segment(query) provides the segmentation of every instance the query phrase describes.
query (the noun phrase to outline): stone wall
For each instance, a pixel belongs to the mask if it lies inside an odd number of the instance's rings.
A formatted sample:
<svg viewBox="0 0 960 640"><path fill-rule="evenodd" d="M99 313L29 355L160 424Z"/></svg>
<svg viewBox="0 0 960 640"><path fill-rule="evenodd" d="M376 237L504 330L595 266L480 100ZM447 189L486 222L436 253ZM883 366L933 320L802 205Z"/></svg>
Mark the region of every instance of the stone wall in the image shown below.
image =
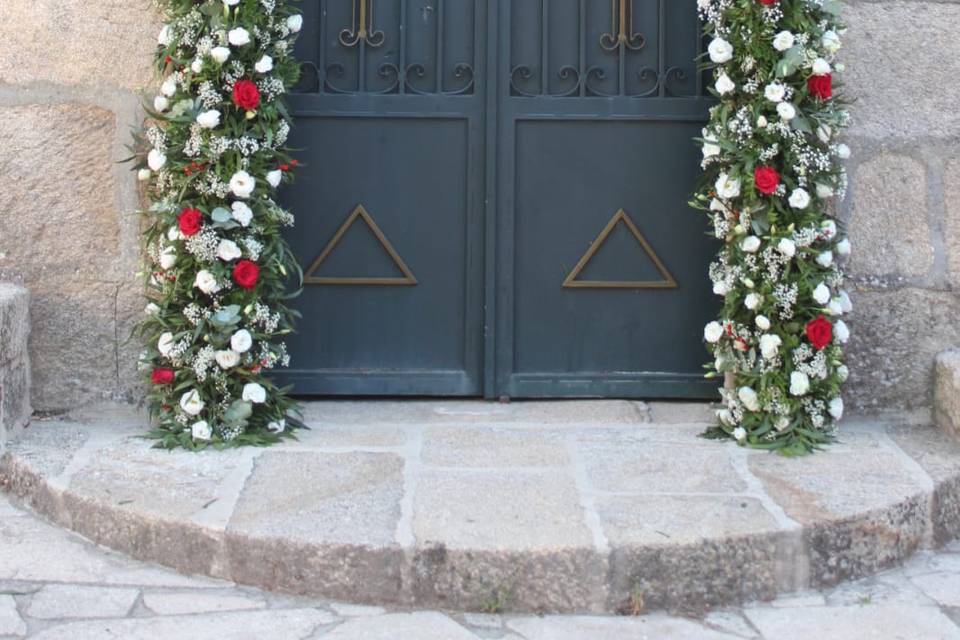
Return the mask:
<svg viewBox="0 0 960 640"><path fill-rule="evenodd" d="M28 424L31 415L30 396L30 368L27 347L28 336L30 332L28 294L22 287L0 282L0 451L3 451L8 439Z"/></svg>
<svg viewBox="0 0 960 640"><path fill-rule="evenodd" d="M137 192L135 177L116 161L125 156L130 127L138 123L138 91L152 83L150 63L159 23L149 0L2 0L0 11L0 150L0 278L25 282L33 297L33 330L30 349L34 365L34 407L49 411L104 398L133 400L139 395L134 367L139 346L126 340L142 308L137 282ZM933 359L938 352L959 344L960 224L960 96L960 44L952 34L960 19L960 3L940 0L849 0L847 14L851 29L846 39L847 90L856 100L850 143L855 155L850 163L851 189L842 211L854 243L851 287L856 307L851 353L850 401L865 410L926 408L931 404Z"/></svg>
<svg viewBox="0 0 960 640"><path fill-rule="evenodd" d="M852 184L843 211L853 245L850 286L855 308L851 345L849 398L854 406L867 410L928 408L931 402L934 359L939 352L960 344L960 153L960 88L955 81L960 74L960 43L955 36L955 25L960 24L960 2L848 0L846 14L849 27L844 54L846 91L857 100L852 107L853 123L848 138L854 154L848 166Z"/></svg>
<svg viewBox="0 0 960 640"><path fill-rule="evenodd" d="M117 161L129 155L130 130L139 123L140 90L152 82L152 55L160 25L150 0L0 0L0 221L0 279L23 283L32 295L30 353L34 369L34 408L57 411L75 404L104 399L134 399L137 395L135 361L140 346L126 342L133 322L143 308L135 275L138 269L138 218L133 214L139 203L135 174Z"/></svg>

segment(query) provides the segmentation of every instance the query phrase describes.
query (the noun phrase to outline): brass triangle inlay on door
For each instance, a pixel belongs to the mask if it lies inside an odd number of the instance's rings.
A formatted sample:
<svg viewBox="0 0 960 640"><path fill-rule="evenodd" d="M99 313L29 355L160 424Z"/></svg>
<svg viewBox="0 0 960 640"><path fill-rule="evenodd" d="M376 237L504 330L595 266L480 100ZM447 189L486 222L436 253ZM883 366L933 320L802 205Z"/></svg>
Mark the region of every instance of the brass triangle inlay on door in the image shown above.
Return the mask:
<svg viewBox="0 0 960 640"><path fill-rule="evenodd" d="M386 237L383 232L363 206L359 204L348 217L320 254L307 270L304 277L304 283L324 285L411 286L419 284L417 279ZM403 275L403 277L325 277L315 275L357 219L362 219L377 240Z"/></svg>
<svg viewBox="0 0 960 640"><path fill-rule="evenodd" d="M624 209L620 209L614 215L567 277L563 284L563 288L636 289L668 289L677 288L678 283ZM624 224L654 265L661 276L662 280L647 281L587 280L579 279L581 273L593 258L597 252L607 240L618 224Z"/></svg>

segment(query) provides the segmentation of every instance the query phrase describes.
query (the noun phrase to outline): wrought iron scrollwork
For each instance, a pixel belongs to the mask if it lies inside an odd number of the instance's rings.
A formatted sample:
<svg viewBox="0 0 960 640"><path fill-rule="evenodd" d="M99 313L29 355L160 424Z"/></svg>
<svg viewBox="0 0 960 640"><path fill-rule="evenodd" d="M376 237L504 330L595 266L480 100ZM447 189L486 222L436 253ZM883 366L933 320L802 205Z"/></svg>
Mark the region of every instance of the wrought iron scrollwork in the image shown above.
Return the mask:
<svg viewBox="0 0 960 640"><path fill-rule="evenodd" d="M373 5L371 0L353 0L353 8L352 23L350 27L344 28L339 32L339 42L346 47L355 47L361 42L373 48L382 46L387 38L382 30L377 30L374 25Z"/></svg>
<svg viewBox="0 0 960 640"><path fill-rule="evenodd" d="M610 32L602 34L600 41L601 47L608 51L614 51L622 47L626 48L632 51L638 51L645 46L646 40L643 35L634 31L633 16L633 8L631 0L612 0L612 24Z"/></svg>

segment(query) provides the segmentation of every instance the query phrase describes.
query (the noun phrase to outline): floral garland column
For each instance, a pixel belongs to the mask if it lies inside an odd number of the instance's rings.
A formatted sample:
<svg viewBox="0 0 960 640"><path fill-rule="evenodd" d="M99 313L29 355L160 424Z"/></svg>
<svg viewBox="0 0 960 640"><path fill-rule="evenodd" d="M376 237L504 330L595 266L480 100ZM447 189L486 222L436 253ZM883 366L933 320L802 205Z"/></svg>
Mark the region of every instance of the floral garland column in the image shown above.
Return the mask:
<svg viewBox="0 0 960 640"><path fill-rule="evenodd" d="M706 325L704 337L714 356L710 374L727 378L718 424L707 436L734 438L742 444L794 454L806 453L831 440L843 410L840 387L848 375L841 350L850 333L841 317L852 309L837 261L851 250L832 215L834 199L843 196L847 182L839 161L849 156L849 149L836 138L849 119L835 92L834 73L843 69L835 60L844 33L838 0L698 0L698 8L711 40L708 51L718 105L712 108L702 139L706 186L697 195L694 205L707 212L723 247L709 271L715 293L724 298L720 319Z"/></svg>
<svg viewBox="0 0 960 640"><path fill-rule="evenodd" d="M293 223L293 216L274 201L275 192L297 165L284 146L291 128L281 97L297 81L299 70L291 50L303 19L282 0L156 0L167 21L158 38L157 67L163 77L159 93L147 107L150 119L137 142L137 169L151 201L144 238L146 258L147 317L137 330L148 346L140 361L150 385L149 400L159 446L195 448L274 443L302 424L291 414L296 405L264 376L264 370L289 363L282 337L291 331L295 313L284 305L286 283L301 272L280 231Z"/></svg>

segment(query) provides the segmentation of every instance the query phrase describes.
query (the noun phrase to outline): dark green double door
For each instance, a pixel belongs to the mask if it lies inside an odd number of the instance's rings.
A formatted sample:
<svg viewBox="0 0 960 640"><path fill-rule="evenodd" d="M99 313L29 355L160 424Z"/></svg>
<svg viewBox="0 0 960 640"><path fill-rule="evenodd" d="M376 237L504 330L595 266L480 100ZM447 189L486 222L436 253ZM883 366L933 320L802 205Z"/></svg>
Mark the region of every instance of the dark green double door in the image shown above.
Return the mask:
<svg viewBox="0 0 960 640"><path fill-rule="evenodd" d="M298 333L288 341L294 364L277 378L294 383L298 394L554 397L699 397L715 393L702 378L701 328L714 309L706 269L714 249L704 232L704 220L684 204L697 178L699 153L691 141L704 122L707 107L694 61L700 46L694 3L653 0L315 0L303 3L305 22L297 53L306 63L301 89L290 101L296 122L291 140L304 164L283 202L298 216L289 237L308 274L304 292L295 304L303 314Z"/></svg>

